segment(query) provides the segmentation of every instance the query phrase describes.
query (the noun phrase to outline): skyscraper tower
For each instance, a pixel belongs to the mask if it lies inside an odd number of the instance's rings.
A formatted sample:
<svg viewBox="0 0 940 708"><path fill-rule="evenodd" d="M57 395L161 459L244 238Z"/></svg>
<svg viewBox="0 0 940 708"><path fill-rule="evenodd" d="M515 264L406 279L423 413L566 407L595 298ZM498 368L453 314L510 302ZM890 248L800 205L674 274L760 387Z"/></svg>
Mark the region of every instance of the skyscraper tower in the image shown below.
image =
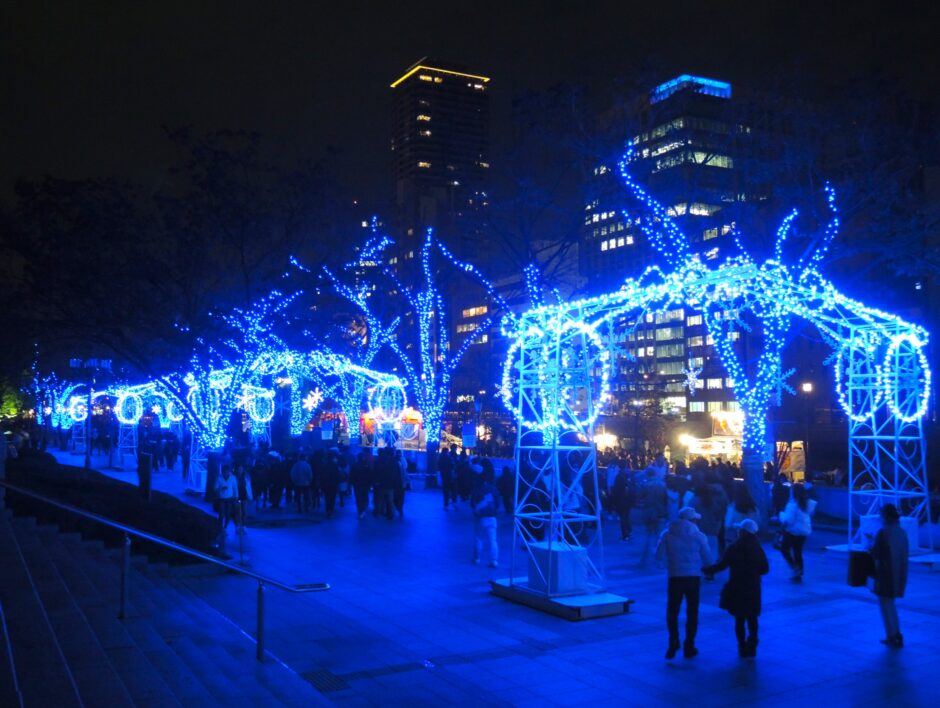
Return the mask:
<svg viewBox="0 0 940 708"><path fill-rule="evenodd" d="M404 257L415 252L426 227L433 227L440 238L462 257L469 258L482 251L488 202L489 144L489 78L455 64L422 58L392 83L394 107L391 145L396 193L397 227Z"/></svg>
<svg viewBox="0 0 940 708"><path fill-rule="evenodd" d="M750 100L732 100L732 85L726 81L684 74L658 85L640 99L601 117L599 128L613 138L631 142L635 153L628 169L658 199L691 240L691 250L705 261L724 259L734 252L733 229L741 205L761 202L760 189L747 178L750 168L762 159L752 126ZM637 327L624 346L633 361L619 361L612 386L613 408L624 410L654 402L664 412L703 417L739 412L731 380L724 372L715 353L701 313L686 305L629 325ZM660 261L635 221L638 215L623 212L624 194L615 163L595 167L590 200L586 205L581 254L581 272L595 292L613 291L626 277L639 277L645 267ZM686 371L697 370L699 378L690 381Z"/></svg>

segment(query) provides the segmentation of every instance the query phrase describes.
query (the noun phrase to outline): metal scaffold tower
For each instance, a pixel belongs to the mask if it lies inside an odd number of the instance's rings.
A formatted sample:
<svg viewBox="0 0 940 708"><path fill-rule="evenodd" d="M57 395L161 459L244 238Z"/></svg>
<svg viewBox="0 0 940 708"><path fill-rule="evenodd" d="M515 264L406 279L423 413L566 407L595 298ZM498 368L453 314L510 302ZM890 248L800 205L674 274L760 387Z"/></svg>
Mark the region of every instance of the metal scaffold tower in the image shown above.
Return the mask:
<svg viewBox="0 0 940 708"><path fill-rule="evenodd" d="M73 422L71 429L71 433L70 440L73 452L85 451L86 439L86 423L84 420L80 422Z"/></svg>
<svg viewBox="0 0 940 708"><path fill-rule="evenodd" d="M595 448L592 442L600 391L606 383L606 372L597 378L595 369L604 367L609 357L598 335L582 323L583 312L577 308L556 319L548 329L532 328L518 349L519 403L525 422L518 426L513 549L523 542L529 561L525 570L519 568L515 551L510 564L510 582L524 574L526 586L551 597L604 590L604 553Z"/></svg>
<svg viewBox="0 0 940 708"><path fill-rule="evenodd" d="M187 483L190 489L202 491L206 490L207 474L208 451L206 447L201 441L199 435L192 435L191 450Z"/></svg>
<svg viewBox="0 0 940 708"><path fill-rule="evenodd" d="M851 341L859 344L846 347L840 354L836 369L843 393L842 401L849 419L849 478L850 504L848 547L867 547L871 536L878 527L880 506L888 502L895 504L902 516L902 524L909 535L912 548L928 545L935 548L936 542L931 532L924 542L920 541L919 527L930 522L930 502L923 428L923 402L929 387L929 370L918 339L904 330L894 332L885 339L869 326L855 327Z"/></svg>
<svg viewBox="0 0 940 708"><path fill-rule="evenodd" d="M133 459L136 467L136 460L138 443L137 432L137 424L120 423L119 428L118 446L119 456L119 463L122 468L125 468L125 456L129 456Z"/></svg>
<svg viewBox="0 0 940 708"><path fill-rule="evenodd" d="M930 394L930 371L924 352L929 335L924 329L845 297L817 273L795 276L773 260L761 265L733 260L711 270L693 258L687 267L670 274L650 272L609 295L534 309L504 323L504 330L513 340L504 365L502 395L517 420L517 468L513 554L509 583L546 597L595 592L604 588L604 577L593 424L606 399L612 352L630 331L614 331L623 322L634 324L678 305L690 305L704 312L711 328L716 313L749 311L766 321L778 322L800 317L813 323L833 349L837 390L849 421L850 477L850 545L861 542L866 520L888 501L899 507L916 549L918 525L930 521L922 421ZM726 325L716 325L712 336L730 339ZM767 364L768 372L780 371L779 349L775 360ZM515 554L521 546L527 566L521 569Z"/></svg>

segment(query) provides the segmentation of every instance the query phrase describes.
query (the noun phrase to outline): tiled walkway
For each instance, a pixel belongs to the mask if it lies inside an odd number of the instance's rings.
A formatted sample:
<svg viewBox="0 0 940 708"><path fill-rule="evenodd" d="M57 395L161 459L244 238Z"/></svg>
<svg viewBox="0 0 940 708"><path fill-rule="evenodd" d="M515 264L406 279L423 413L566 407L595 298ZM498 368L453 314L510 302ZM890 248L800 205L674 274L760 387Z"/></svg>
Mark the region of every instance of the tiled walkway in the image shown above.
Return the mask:
<svg viewBox="0 0 940 708"><path fill-rule="evenodd" d="M330 592L298 597L268 589L267 648L339 705L660 705L664 704L723 705L917 706L935 703L936 645L940 632L940 575L913 566L908 595L899 605L906 647L900 651L884 648L878 607L869 591L845 585L846 558L820 549L836 537L818 533L809 542L805 583L792 584L780 555L768 547L772 570L765 582L759 657L755 660L738 659L731 618L716 607L722 580L704 586L698 644L701 652L697 659L665 661L665 574L660 568L636 568L641 538L628 544L612 543L607 546L609 588L636 601L629 615L573 624L490 596L486 580L506 572L471 565L472 518L468 508L444 512L436 489L409 494L404 520L357 519L349 506L329 522L315 515L308 523L249 529L246 543L253 569L293 582L329 581ZM254 628L254 583L239 577L212 576L181 580L248 631ZM501 559L508 560L511 524L500 518ZM157 475L154 487L181 493L174 475Z"/></svg>

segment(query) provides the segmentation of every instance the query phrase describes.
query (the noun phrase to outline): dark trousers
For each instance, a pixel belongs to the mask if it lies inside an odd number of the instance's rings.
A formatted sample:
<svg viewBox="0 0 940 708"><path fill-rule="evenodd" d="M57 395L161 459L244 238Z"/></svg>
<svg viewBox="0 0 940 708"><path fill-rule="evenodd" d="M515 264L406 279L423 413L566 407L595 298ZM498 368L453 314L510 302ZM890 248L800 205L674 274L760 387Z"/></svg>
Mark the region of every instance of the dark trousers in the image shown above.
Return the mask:
<svg viewBox="0 0 940 708"><path fill-rule="evenodd" d="M627 505L621 505L618 510L618 514L620 523L621 535L622 540L632 536L632 523L631 519L632 507Z"/></svg>
<svg viewBox="0 0 940 708"><path fill-rule="evenodd" d="M335 510L336 498L338 490L335 488L327 487L323 489L325 504L325 510L328 515L332 516Z"/></svg>
<svg viewBox="0 0 940 708"><path fill-rule="evenodd" d="M357 512L361 514L368 511L369 486L354 486L354 490Z"/></svg>
<svg viewBox="0 0 940 708"><path fill-rule="evenodd" d="M748 641L755 647L758 639L758 620L757 616L749 617L735 616L735 632L739 645L745 645ZM747 632L745 632L745 623L747 626Z"/></svg>
<svg viewBox="0 0 940 708"><path fill-rule="evenodd" d="M399 514L403 516L403 510L405 499L405 491L403 487L400 487L395 490L394 495L394 505Z"/></svg>
<svg viewBox="0 0 940 708"><path fill-rule="evenodd" d="M298 512L305 512L309 511L311 504L311 489L309 485L298 485L294 487L294 495L296 506Z"/></svg>
<svg viewBox="0 0 940 708"><path fill-rule="evenodd" d="M801 572L803 571L803 547L807 537L802 535L796 535L784 532L780 551L790 567L795 570Z"/></svg>
<svg viewBox="0 0 940 708"><path fill-rule="evenodd" d="M444 507L447 507L451 503L457 504L457 493L456 482L452 479L448 480L442 476L442 481L443 499Z"/></svg>
<svg viewBox="0 0 940 708"><path fill-rule="evenodd" d="M694 646L697 629L701 578L697 576L668 577L667 624L670 646L678 647L680 643L678 624L678 617L683 597L686 601L686 637L685 641L688 646Z"/></svg>

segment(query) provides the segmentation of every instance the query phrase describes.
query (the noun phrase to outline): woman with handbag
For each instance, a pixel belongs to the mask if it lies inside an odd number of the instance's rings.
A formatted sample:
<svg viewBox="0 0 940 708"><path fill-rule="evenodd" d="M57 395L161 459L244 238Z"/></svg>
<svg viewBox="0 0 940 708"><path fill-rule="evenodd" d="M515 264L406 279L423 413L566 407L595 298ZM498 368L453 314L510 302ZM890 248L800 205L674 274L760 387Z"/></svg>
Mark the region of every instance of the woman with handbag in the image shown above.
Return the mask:
<svg viewBox="0 0 940 708"><path fill-rule="evenodd" d="M730 569L729 579L721 591L719 606L735 617L735 630L740 657L755 658L758 641L758 619L761 609L762 576L769 572L768 560L757 536L758 526L753 519L745 519L737 525L739 533L737 540L727 548L720 562L703 568L703 572L713 574L726 568Z"/></svg>
<svg viewBox="0 0 940 708"><path fill-rule="evenodd" d="M878 596L886 637L880 642L894 648L903 648L903 641L896 606L896 598L903 597L907 583L909 546L906 532L900 526L900 515L894 504L886 504L881 507L882 527L876 534L871 549L871 553L874 566L874 580L873 593Z"/></svg>

